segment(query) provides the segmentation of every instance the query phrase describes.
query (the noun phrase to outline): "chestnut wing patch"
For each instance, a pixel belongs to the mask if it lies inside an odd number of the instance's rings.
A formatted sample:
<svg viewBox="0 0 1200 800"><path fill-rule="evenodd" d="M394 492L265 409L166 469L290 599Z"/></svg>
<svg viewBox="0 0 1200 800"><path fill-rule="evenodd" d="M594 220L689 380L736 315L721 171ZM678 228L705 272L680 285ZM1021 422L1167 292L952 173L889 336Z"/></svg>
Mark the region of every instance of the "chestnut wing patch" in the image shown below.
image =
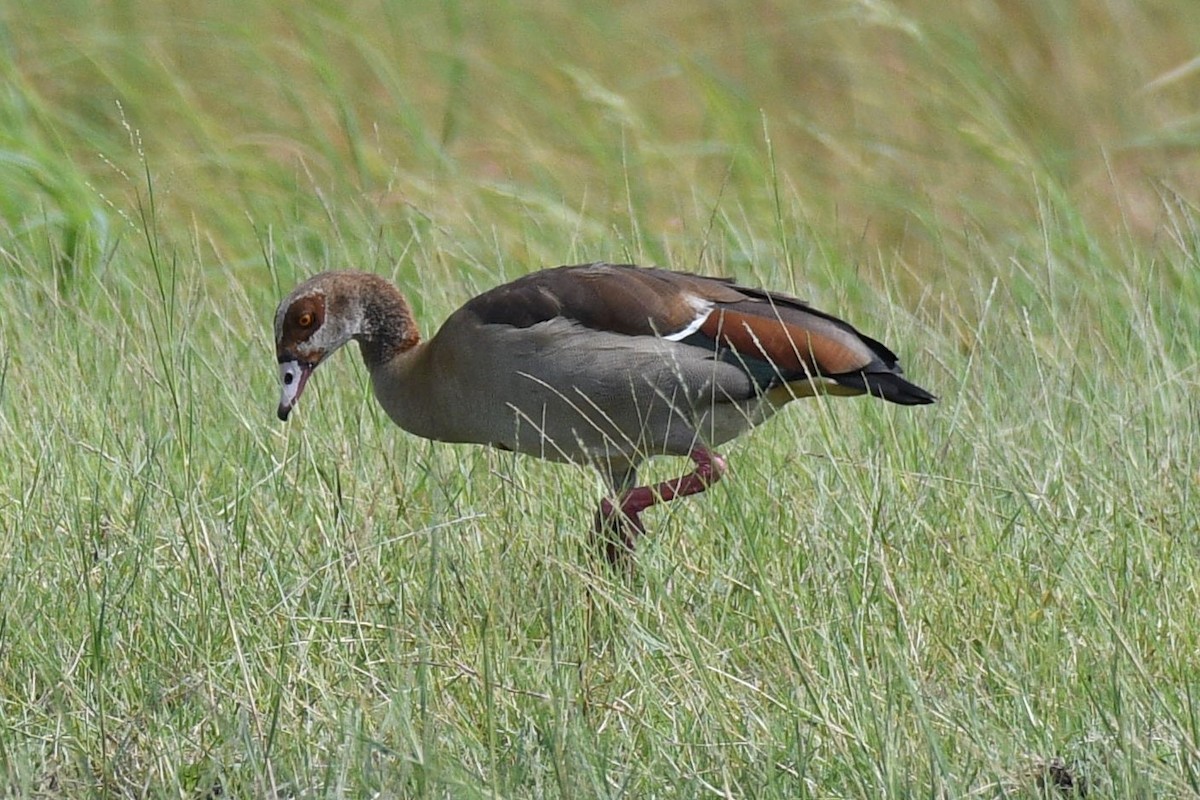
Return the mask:
<svg viewBox="0 0 1200 800"><path fill-rule="evenodd" d="M816 310L793 298L754 291L760 297L720 307L706 319L697 331L682 342L706 349L715 357L741 367L763 392L788 384L819 377L827 379L851 393L868 393L895 403L907 405L931 403L937 398L906 380L894 353L881 343L860 333L849 324Z"/></svg>
<svg viewBox="0 0 1200 800"><path fill-rule="evenodd" d="M861 371L873 365L887 368L885 359L895 364L895 356L882 346L864 337L847 324L814 312L796 301L785 303L782 298L770 303L759 300L748 300L719 307L706 319L697 332L683 341L713 350L724 360L742 364L762 388L814 376L834 376Z"/></svg>

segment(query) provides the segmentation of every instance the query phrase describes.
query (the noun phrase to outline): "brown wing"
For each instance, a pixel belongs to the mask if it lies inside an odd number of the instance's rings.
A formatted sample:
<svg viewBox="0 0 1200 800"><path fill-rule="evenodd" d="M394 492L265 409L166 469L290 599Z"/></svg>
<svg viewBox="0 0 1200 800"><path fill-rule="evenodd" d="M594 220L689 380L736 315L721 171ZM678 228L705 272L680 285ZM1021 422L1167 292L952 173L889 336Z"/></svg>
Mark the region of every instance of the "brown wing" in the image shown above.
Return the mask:
<svg viewBox="0 0 1200 800"><path fill-rule="evenodd" d="M475 315L481 323L527 327L556 318L570 319L588 328L635 336L656 336L675 339L680 345L701 348L711 356L742 367L761 390L825 377L850 393L867 392L896 403L912 404L933 402L934 396L904 379L896 356L883 344L858 332L853 326L788 295L740 286L731 281L630 265L591 264L556 268L533 273L487 292L467 303L461 311Z"/></svg>
<svg viewBox="0 0 1200 800"><path fill-rule="evenodd" d="M695 301L735 302L746 297L727 282L659 269L598 263L547 269L527 275L481 294L464 305L463 310L474 314L482 324L500 324L523 328L556 318L570 319L588 328L630 335L667 336L685 329L696 321L699 312Z"/></svg>

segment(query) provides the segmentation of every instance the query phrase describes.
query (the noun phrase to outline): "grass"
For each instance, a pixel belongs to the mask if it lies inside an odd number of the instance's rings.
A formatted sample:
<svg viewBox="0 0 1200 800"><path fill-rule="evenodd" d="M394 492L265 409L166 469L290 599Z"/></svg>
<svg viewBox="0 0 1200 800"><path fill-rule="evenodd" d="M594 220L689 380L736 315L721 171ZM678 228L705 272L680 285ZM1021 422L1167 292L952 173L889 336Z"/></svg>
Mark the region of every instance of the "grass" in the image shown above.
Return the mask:
<svg viewBox="0 0 1200 800"><path fill-rule="evenodd" d="M17 797L899 797L1186 797L1200 793L1200 698L1196 697L1198 360L1196 42L1200 10L1179 2L1072 4L813 3L751 6L491 4L45 3L17 0L0 8L0 261L0 794ZM727 449L732 476L701 499L652 512L634 580L616 578L591 557L586 532L601 488L588 471L410 438L385 420L351 354L323 367L293 423L278 425L270 322L276 301L303 275L348 265L395 277L430 328L473 293L539 266L597 259L668 264L795 291L888 342L941 403L923 410L844 400L808 401ZM667 459L649 477L678 474Z"/></svg>

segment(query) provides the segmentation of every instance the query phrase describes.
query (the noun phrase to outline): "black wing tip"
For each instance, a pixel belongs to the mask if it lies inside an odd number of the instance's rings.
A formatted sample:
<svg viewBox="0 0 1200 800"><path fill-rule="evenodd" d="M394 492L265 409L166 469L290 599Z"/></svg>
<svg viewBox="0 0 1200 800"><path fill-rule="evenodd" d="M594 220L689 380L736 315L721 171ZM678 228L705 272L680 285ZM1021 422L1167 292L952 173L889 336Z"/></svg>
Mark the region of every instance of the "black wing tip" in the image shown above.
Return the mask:
<svg viewBox="0 0 1200 800"><path fill-rule="evenodd" d="M870 393L883 399L901 405L922 405L936 403L937 397L928 391L896 374L885 374L880 376L872 375L866 382Z"/></svg>
<svg viewBox="0 0 1200 800"><path fill-rule="evenodd" d="M922 405L934 403L938 398L931 393L909 381L899 374L888 372L858 373L835 376L835 380L841 385L858 389L877 397L899 405Z"/></svg>

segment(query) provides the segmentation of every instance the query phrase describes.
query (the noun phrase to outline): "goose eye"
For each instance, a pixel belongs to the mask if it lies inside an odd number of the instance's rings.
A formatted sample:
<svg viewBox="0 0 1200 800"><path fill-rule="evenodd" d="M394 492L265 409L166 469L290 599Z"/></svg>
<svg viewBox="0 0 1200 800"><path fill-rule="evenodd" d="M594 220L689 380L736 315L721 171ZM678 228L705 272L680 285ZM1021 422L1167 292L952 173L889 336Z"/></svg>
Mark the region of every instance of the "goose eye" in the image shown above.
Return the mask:
<svg viewBox="0 0 1200 800"><path fill-rule="evenodd" d="M310 312L303 312L297 320L299 326L303 328L307 328L311 326L313 322L313 314Z"/></svg>

